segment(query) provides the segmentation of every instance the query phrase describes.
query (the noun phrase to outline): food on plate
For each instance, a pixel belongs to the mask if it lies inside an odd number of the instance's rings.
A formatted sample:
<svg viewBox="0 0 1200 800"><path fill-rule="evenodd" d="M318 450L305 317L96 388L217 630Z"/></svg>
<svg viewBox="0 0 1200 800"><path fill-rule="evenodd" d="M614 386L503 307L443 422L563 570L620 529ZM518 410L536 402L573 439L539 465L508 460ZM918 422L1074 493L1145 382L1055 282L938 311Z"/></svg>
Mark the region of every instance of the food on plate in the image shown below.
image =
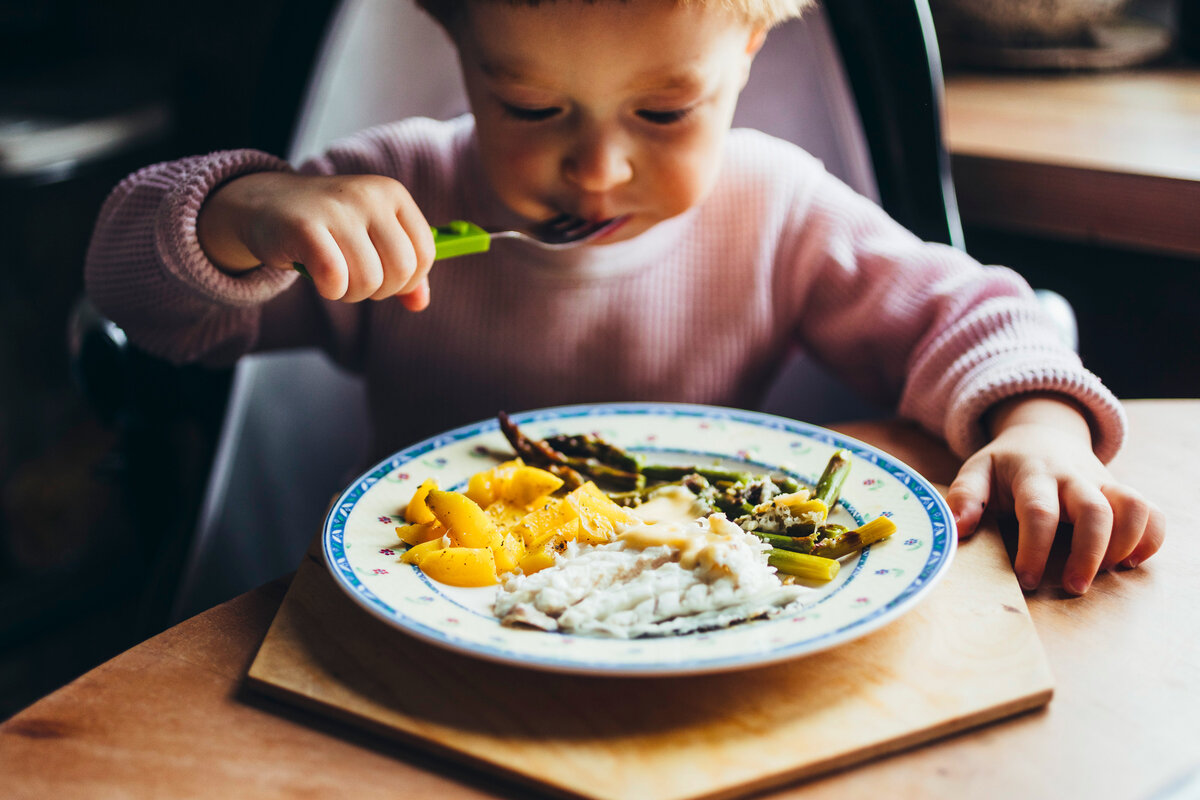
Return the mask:
<svg viewBox="0 0 1200 800"><path fill-rule="evenodd" d="M624 637L689 633L775 615L809 590L795 581L826 582L837 576L840 558L892 535L897 526L883 515L853 530L829 521L852 463L848 450L836 450L816 484L809 488L792 479L697 465L654 465L594 435L554 436L543 440L529 437L502 411L499 422L517 457L472 475L463 491L442 490L432 478L422 482L404 508L405 524L395 532L409 546L400 559L417 566L429 579L464 588L499 585L494 610L503 623L567 632Z"/></svg>
<svg viewBox="0 0 1200 800"><path fill-rule="evenodd" d="M519 570L527 575L553 565L568 543L600 544L612 541L617 526L637 522L637 518L587 481L561 496L552 496L565 482L547 471L525 465L519 457L472 476L465 492L443 491L431 479L422 483L404 510L407 525L396 527L397 536L411 547L400 558L419 567L430 578L452 585L470 587L497 584L500 575Z"/></svg>
<svg viewBox="0 0 1200 800"><path fill-rule="evenodd" d="M783 585L762 556L769 546L717 513L702 519L634 524L623 529L612 542L586 547L572 541L554 566L530 575L514 574L505 581L496 597L494 611L505 625L527 625L550 631L624 638L684 634L726 627L738 622L775 615L809 590L799 585Z"/></svg>

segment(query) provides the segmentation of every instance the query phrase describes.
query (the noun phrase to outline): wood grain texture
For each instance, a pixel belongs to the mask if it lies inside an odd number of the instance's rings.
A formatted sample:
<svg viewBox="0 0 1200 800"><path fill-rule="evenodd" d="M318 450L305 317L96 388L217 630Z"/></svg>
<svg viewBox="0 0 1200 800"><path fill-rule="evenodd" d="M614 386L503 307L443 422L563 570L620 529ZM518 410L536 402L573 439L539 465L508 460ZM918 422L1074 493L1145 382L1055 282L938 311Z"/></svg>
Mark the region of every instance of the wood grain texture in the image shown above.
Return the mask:
<svg viewBox="0 0 1200 800"><path fill-rule="evenodd" d="M607 800L674 800L733 797L851 764L1045 704L1050 699L1052 678L998 533L992 531L961 550L946 579L923 604L896 623L852 643L785 664L720 675L650 679L586 678L528 671L461 656L402 635L358 607L340 591L317 558L302 565L249 673L251 685L276 696L563 796Z"/></svg>
<svg viewBox="0 0 1200 800"><path fill-rule="evenodd" d="M1200 181L1200 68L1049 75L964 73L949 76L946 81L947 139L953 153L1025 162L1079 167L1126 174Z"/></svg>
<svg viewBox="0 0 1200 800"><path fill-rule="evenodd" d="M1158 252L1189 255L1200 254L1200 231L1194 212L1200 197L1200 70L1183 68L1066 75L1003 75L962 73L946 78L947 141L952 154L955 184L965 220L975 224L1127 246Z"/></svg>

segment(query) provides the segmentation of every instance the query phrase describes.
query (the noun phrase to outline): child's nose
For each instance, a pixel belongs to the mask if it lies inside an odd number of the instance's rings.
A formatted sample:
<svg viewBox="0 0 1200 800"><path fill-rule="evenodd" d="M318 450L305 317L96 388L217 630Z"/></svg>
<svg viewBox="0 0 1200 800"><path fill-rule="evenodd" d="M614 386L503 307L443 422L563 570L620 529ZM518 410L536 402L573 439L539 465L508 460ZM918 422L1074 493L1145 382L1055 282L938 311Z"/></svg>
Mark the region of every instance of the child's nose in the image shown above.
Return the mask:
<svg viewBox="0 0 1200 800"><path fill-rule="evenodd" d="M564 159L563 172L566 179L586 192L604 192L629 181L634 174L628 151L621 143L618 137L597 135L579 139Z"/></svg>

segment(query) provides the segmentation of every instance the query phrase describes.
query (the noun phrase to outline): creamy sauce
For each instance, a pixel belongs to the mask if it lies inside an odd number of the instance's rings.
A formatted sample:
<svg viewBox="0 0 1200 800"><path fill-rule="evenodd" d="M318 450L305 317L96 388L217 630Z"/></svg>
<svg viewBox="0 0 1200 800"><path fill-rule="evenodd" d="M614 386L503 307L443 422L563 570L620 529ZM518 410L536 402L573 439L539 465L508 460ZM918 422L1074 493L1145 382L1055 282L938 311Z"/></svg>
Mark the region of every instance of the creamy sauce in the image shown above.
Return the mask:
<svg viewBox="0 0 1200 800"><path fill-rule="evenodd" d="M647 501L631 509L632 513L647 524L667 522L678 523L691 522L704 512L697 507L696 497L690 490L681 486L669 486L655 491Z"/></svg>
<svg viewBox="0 0 1200 800"><path fill-rule="evenodd" d="M667 522L626 526L619 533L617 539L628 548L643 550L660 546L668 546L680 553L679 564L684 570L690 570L699 565L707 569L720 568L727 560L728 552L733 545L733 535L742 533L741 529L729 522L721 515L713 515L702 521L690 519L685 523Z"/></svg>

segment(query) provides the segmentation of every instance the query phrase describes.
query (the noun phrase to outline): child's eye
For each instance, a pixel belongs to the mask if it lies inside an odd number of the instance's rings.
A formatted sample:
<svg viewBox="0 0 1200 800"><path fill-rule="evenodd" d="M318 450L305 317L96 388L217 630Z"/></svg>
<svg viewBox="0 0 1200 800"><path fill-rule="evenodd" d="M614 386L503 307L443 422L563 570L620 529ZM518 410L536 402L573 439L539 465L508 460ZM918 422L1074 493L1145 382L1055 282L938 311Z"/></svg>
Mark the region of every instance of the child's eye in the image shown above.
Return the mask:
<svg viewBox="0 0 1200 800"><path fill-rule="evenodd" d="M527 108L513 105L506 103L501 103L503 109L506 114L516 119L524 121L540 121L548 119L559 113L560 109L556 107L534 108Z"/></svg>
<svg viewBox="0 0 1200 800"><path fill-rule="evenodd" d="M640 110L636 112L638 116L647 121L657 125L668 125L682 120L692 111L691 107L667 111L662 111Z"/></svg>

